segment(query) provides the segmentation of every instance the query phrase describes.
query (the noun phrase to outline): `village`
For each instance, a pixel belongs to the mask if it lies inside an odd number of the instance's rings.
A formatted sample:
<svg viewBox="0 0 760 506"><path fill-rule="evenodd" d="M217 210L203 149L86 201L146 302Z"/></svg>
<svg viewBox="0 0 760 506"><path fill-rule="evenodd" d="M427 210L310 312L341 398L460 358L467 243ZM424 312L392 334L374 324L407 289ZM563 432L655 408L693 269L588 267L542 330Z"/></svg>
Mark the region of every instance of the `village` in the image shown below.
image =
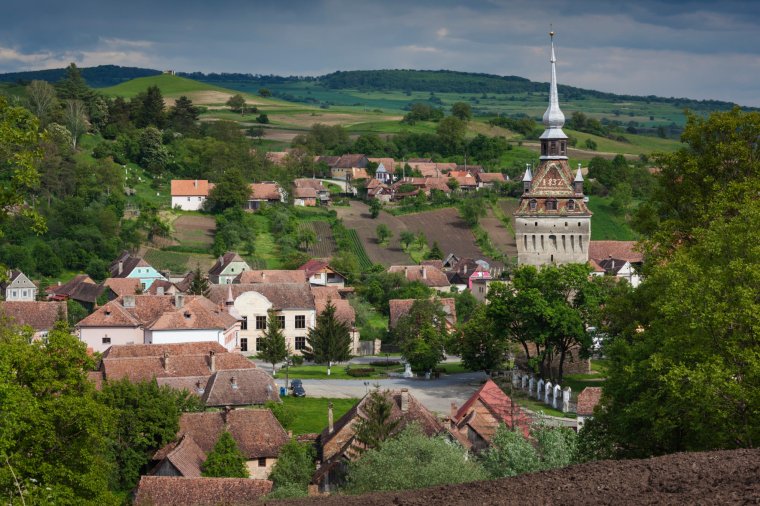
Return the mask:
<svg viewBox="0 0 760 506"><path fill-rule="evenodd" d="M207 272L163 273L135 253L124 251L108 265L109 277L100 283L83 273L66 283L49 286L44 293L21 271L11 271L2 286L1 312L14 323L33 330L33 339L45 340L58 322L67 320L67 301L77 301L89 314L72 325L74 334L96 358L97 367L87 375L97 388L116 381L151 382L197 396L205 411L181 414L175 439L155 452L135 491L135 504L181 502L178 498L208 494L213 501L262 496L272 491L271 473L294 432L286 430L270 408L297 392L276 369L309 360L339 367L353 357L372 357L354 364L358 382L365 365L388 360L389 350L380 339L362 340L351 300L356 294L346 275L331 266L331 258L313 258L294 270L253 269L236 251L224 252ZM428 437L443 436L474 453L487 452L501 425L529 439L532 424L539 420L578 431L592 415L601 395L601 387L588 386L578 393L554 380L557 362L549 362L544 378L531 367L528 355L512 349L504 367L477 374L445 374L455 398L439 392L436 411L416 397L429 385L445 381L437 368L412 366L411 359L401 362L404 371L387 373L396 379L391 389L364 382L365 394L346 412L336 418L331 400L321 407L328 423L319 433L297 434L297 442L311 446L316 457L309 487L309 495L328 494L344 483L347 466L371 445L360 427L369 422L388 424L394 433L414 424ZM589 278L607 275L636 287L643 258L632 241L590 241L591 215L585 204L581 167L573 173L567 163L566 138L553 77L539 165L524 172L522 196L515 217L518 264L538 266L575 263L588 265ZM433 162L429 159L396 160L351 154L314 159L329 166L331 179L299 178L286 190L275 182L252 183L244 210L255 213L267 206L330 206L331 193L326 184L342 184L343 194L355 195L360 187L369 199L388 204L423 193L474 192L507 182L505 174L484 172L482 167ZM481 258L460 258L451 252L438 259L387 267L387 274L430 289L433 314L413 313L420 301L413 299L388 299L388 329L427 317L444 332L457 328L456 293L469 292L479 304L489 302L491 289L511 283L503 271ZM205 463L225 433L231 436L244 459L247 479L232 482L220 493L218 487L206 485ZM171 180L171 209L202 211L215 183L197 180ZM591 374L591 360L574 345L564 373ZM332 397L352 397L337 384L331 388L329 375L318 385ZM276 164L290 155L286 152L269 152L266 156ZM512 399L519 392L534 402L529 409ZM281 339L282 354L271 354L271 339ZM381 404L389 410L380 421L371 419ZM542 405L569 418L542 415ZM319 333L326 333L325 350L317 350ZM303 383L293 374L293 385Z"/></svg>

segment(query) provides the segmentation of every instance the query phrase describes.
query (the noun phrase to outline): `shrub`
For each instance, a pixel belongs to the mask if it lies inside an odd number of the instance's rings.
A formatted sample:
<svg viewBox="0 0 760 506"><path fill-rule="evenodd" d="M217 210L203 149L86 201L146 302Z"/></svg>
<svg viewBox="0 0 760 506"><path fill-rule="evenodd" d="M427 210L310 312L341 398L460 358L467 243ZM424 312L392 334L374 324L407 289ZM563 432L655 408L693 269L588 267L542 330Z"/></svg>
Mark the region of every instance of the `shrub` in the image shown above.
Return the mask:
<svg viewBox="0 0 760 506"><path fill-rule="evenodd" d="M370 376L375 372L375 368L371 367L366 367L362 368L347 368L346 372L349 376L356 377L366 377Z"/></svg>
<svg viewBox="0 0 760 506"><path fill-rule="evenodd" d="M387 367L398 366L402 363L398 360L375 360L368 363L372 367Z"/></svg>

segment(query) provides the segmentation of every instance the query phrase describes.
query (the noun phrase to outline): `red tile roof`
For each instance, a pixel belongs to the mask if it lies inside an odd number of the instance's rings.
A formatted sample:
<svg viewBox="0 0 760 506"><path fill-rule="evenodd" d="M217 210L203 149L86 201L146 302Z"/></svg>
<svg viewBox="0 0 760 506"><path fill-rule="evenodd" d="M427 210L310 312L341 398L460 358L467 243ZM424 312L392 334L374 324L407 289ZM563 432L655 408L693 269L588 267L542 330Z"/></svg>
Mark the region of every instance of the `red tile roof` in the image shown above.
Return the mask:
<svg viewBox="0 0 760 506"><path fill-rule="evenodd" d="M263 182L261 183L254 183L250 184L251 193L249 199L252 200L261 200L280 201L282 196L279 185L273 182Z"/></svg>
<svg viewBox="0 0 760 506"><path fill-rule="evenodd" d="M401 273L409 281L418 281L430 287L448 287L450 284L444 272L435 267L426 265L393 265L388 270L389 273Z"/></svg>
<svg viewBox="0 0 760 506"><path fill-rule="evenodd" d="M476 401L480 401L500 423L505 423L510 429L516 425L528 438L531 421L531 418L504 393L493 381L489 379L466 401L452 418L453 423L458 423L463 420L469 415ZM487 427L480 426L481 433L486 435L491 434L495 431L497 427ZM482 420L478 423L482 424Z"/></svg>
<svg viewBox="0 0 760 506"><path fill-rule="evenodd" d="M227 252L219 258L208 272L209 275L216 276L220 275L223 271L230 263L235 262L247 263L238 253L234 252Z"/></svg>
<svg viewBox="0 0 760 506"><path fill-rule="evenodd" d="M134 502L135 506L212 506L240 504L256 504L261 497L271 492L273 482L266 480L258 480L246 478L189 478L154 476L142 476L136 489Z"/></svg>
<svg viewBox="0 0 760 506"><path fill-rule="evenodd" d="M355 311L348 300L338 298L336 299L329 299L332 304L335 308L335 315L337 319L353 327L355 324ZM315 299L315 302L317 315L321 314L327 307L328 303L328 298L322 298L320 299Z"/></svg>
<svg viewBox="0 0 760 506"><path fill-rule="evenodd" d="M234 299L247 292L256 292L261 294L271 302L275 310L292 309L314 309L314 299L308 283L270 283L233 284L225 285L212 285L208 296L214 303L225 304L230 290Z"/></svg>
<svg viewBox="0 0 760 506"><path fill-rule="evenodd" d="M602 387L587 387L578 395L577 402L577 414L583 416L588 416L593 415L594 409L598 404L601 398L602 392Z"/></svg>
<svg viewBox="0 0 760 506"><path fill-rule="evenodd" d="M208 180L171 180L171 196L208 196L210 191L214 185L209 183Z"/></svg>
<svg viewBox="0 0 760 506"><path fill-rule="evenodd" d="M589 257L598 261L606 259L610 257L627 260L632 263L639 263L643 261L643 254L635 250L637 243L636 241L619 241L606 240L602 241L590 241L588 249Z"/></svg>
<svg viewBox="0 0 760 506"><path fill-rule="evenodd" d="M304 187L295 187L293 190L293 196L296 198L317 198L317 192L314 188Z"/></svg>
<svg viewBox="0 0 760 506"><path fill-rule="evenodd" d="M57 298L67 298L78 301L91 303L95 303L97 299L103 291L103 287L99 285L86 274L81 274L76 276L71 280L65 284L52 286L46 289L47 293Z"/></svg>
<svg viewBox="0 0 760 506"><path fill-rule="evenodd" d="M503 173L491 173L481 172L476 174L476 177L479 182L486 183L501 182L505 182L506 179Z"/></svg>
<svg viewBox="0 0 760 506"><path fill-rule="evenodd" d="M67 320L67 307L66 302L21 301L6 301L0 303L0 316L5 316L13 320L14 323L18 325L31 326L36 332L47 331L51 329L59 319Z"/></svg>
<svg viewBox="0 0 760 506"><path fill-rule="evenodd" d="M334 165L334 167L339 168L343 168L366 167L368 160L364 154L346 154L341 156Z"/></svg>
<svg viewBox="0 0 760 506"><path fill-rule="evenodd" d="M201 477L201 467L206 460L207 456L189 435L184 435L167 455L164 459L168 461L175 467L182 477L193 478L197 478Z"/></svg>
<svg viewBox="0 0 760 506"><path fill-rule="evenodd" d="M207 407L264 405L267 401L279 402L279 395L276 384L269 374L259 369L254 368L218 371L211 376L205 389L202 399Z"/></svg>
<svg viewBox="0 0 760 506"><path fill-rule="evenodd" d="M304 283L309 280L303 270L249 270L243 272L236 278L234 282L239 284L260 283Z"/></svg>
<svg viewBox="0 0 760 506"><path fill-rule="evenodd" d="M329 266L328 261L321 259L311 259L304 264L297 268L300 270L305 271L308 278L326 268L332 270Z"/></svg>
<svg viewBox="0 0 760 506"><path fill-rule="evenodd" d="M312 188L317 191L325 191L327 190L323 185L321 181L317 179L305 178L300 178L293 181L295 188Z"/></svg>
<svg viewBox="0 0 760 506"><path fill-rule="evenodd" d="M134 295L142 285L138 278L107 278L104 282L104 286L110 288L117 296L130 295ZM153 284L154 284L161 280L156 280Z"/></svg>

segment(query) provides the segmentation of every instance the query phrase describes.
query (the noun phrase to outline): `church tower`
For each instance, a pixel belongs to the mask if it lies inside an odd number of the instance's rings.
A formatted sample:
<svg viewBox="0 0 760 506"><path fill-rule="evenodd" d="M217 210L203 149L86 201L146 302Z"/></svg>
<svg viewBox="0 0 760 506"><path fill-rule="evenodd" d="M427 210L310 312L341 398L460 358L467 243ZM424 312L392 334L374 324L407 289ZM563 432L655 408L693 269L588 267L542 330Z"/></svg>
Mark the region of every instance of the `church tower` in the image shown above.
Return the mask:
<svg viewBox="0 0 760 506"><path fill-rule="evenodd" d="M543 116L543 123L546 128L540 138L541 152L539 165L532 171L528 167L523 178L523 192L520 203L514 214L518 254L518 264L540 266L549 264L586 263L588 259L588 248L591 230L591 214L583 199L583 177L579 167L574 177L567 158L567 136L562 129L565 119L559 107L556 74L556 61L553 40L554 32L550 32L551 42L551 77L549 106Z"/></svg>

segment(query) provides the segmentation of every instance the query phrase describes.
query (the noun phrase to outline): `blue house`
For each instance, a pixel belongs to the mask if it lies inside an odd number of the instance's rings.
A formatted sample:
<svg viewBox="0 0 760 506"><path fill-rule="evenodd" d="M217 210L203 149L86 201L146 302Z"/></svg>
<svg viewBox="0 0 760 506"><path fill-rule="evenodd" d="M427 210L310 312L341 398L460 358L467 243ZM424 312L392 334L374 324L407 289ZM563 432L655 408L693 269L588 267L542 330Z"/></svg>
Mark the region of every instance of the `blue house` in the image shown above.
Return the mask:
<svg viewBox="0 0 760 506"><path fill-rule="evenodd" d="M164 276L142 258L132 255L128 251L124 251L115 261L110 264L109 269L112 278L135 278L139 279L143 290L148 290L155 280L167 280Z"/></svg>

